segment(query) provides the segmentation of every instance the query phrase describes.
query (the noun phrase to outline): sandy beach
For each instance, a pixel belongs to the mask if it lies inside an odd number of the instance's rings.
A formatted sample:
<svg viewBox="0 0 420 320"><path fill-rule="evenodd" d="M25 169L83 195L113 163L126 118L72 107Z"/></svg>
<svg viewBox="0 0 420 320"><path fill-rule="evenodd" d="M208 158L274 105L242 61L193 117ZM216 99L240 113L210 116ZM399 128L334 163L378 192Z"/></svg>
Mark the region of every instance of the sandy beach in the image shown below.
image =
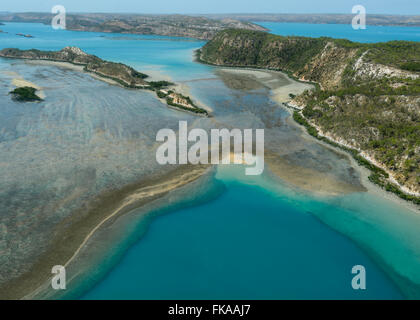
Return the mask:
<svg viewBox="0 0 420 320"><path fill-rule="evenodd" d="M181 81L175 81L168 75L164 73L159 70L153 69L148 69L147 67L143 70L149 77L146 79L149 81L162 81L162 80L170 82L175 83L175 85L169 88L174 90L180 93L185 96L190 96L193 100L199 107L204 109L210 113L214 110L211 107L205 104L201 101L192 95L190 88L188 85L188 81L185 82ZM166 99L159 99L165 104L166 104Z"/></svg>
<svg viewBox="0 0 420 320"><path fill-rule="evenodd" d="M366 191L374 194L381 198L384 198L392 201L405 208L406 208L415 213L418 214L420 210L419 206L413 203L400 198L396 194L386 191L377 185L371 182L368 178L372 172L370 170L364 167L359 165L348 153L341 149L335 147L323 141L317 139L313 137L307 133L305 128L300 126L302 133L306 139L313 141L314 143L318 143L329 149L330 149L346 158L351 163L352 167L360 173L361 190L356 190L360 188L354 186L349 189L347 185L344 190L341 190L345 193L350 192ZM316 194L318 191L309 189L307 190ZM288 120L291 122L295 121L290 117ZM333 185L327 185L328 188L336 186ZM340 185L343 185L343 182L339 182ZM350 190L355 187L355 190L352 191ZM320 183L319 182L315 182L315 185ZM320 191L319 194L321 194L324 192Z"/></svg>

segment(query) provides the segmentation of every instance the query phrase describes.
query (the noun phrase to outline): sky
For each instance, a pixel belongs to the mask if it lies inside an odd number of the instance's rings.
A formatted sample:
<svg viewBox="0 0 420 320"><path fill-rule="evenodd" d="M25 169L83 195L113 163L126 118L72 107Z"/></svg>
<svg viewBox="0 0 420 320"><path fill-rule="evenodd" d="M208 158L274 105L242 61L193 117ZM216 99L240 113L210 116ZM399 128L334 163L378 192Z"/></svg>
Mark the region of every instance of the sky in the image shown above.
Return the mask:
<svg viewBox="0 0 420 320"><path fill-rule="evenodd" d="M0 7L0 11L25 12L33 11L40 12L50 12L52 7L56 5L63 5L68 13L75 12L97 12L152 13L178 13L191 14L214 13L347 13L351 14L352 6L360 4L365 6L368 14L380 13L385 14L415 14L420 15L420 0L306 0L187 0L76 0L1 0Z"/></svg>

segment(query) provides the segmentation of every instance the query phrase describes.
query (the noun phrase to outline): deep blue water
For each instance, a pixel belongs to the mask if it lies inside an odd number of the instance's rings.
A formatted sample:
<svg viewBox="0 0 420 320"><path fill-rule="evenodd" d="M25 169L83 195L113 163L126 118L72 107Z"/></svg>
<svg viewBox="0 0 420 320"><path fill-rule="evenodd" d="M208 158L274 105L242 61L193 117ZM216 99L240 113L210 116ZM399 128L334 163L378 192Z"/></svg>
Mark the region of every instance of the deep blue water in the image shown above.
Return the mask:
<svg viewBox="0 0 420 320"><path fill-rule="evenodd" d="M101 281L84 295L82 299L306 299L400 299L401 295L380 269L350 240L323 224L310 213L275 193L256 185L243 184L239 182L218 180L226 184L226 189L217 199L197 206L184 208L172 213L161 215L154 219L144 237L130 248L118 265ZM369 285L366 291L353 290L351 286L351 267L360 263L367 269ZM332 206L328 210L338 210ZM223 179L223 174L218 178Z"/></svg>
<svg viewBox="0 0 420 320"><path fill-rule="evenodd" d="M240 173L220 170L216 178L226 185L221 195L204 203L191 201L188 207L176 208L152 221L144 237L140 237L131 247L116 246L119 253L109 252L110 259L117 257L113 263L95 265L105 276L95 286L74 290L83 293L83 299L110 298L147 299L160 298L229 299L250 298L310 298L393 299L402 297L395 284L407 294L419 297L420 271L420 215L372 193L358 193L336 197L316 198L310 194L296 195L290 187L277 184L264 176L252 181L244 181L242 168ZM207 101L217 103L215 119L234 123L246 121L258 123L258 110L240 105L245 100L223 87L223 83L204 79L216 79L213 68L193 62L193 51L204 44L200 41L153 36L125 35L67 31L55 31L48 26L37 24L8 23L1 27L8 34L0 34L0 47L34 48L48 50L57 50L69 45L74 45L102 58L129 64L141 71L156 71L178 81L190 81L192 91ZM308 25L288 24L286 34L319 35L345 37L343 25ZM367 269L367 290L363 292L351 290L351 266L362 263ZM363 41L370 42L383 38L382 33L368 26L369 32ZM394 34L401 32L399 27L387 27L388 38L399 39ZM130 237L145 226L127 228L126 237ZM29 39L16 36L19 32L32 34L36 38ZM418 35L418 28L407 30L406 37ZM246 101L267 101L251 94ZM276 134L287 136L287 132L280 131ZM233 96L220 98L220 94Z"/></svg>
<svg viewBox="0 0 420 320"><path fill-rule="evenodd" d="M367 43L378 42L383 42L395 40L399 40L420 41L420 27L383 26L375 26L367 25L365 29L354 30L350 24L315 24L293 23L263 22L254 22L269 29L271 33L281 35L288 35L314 37L323 37L323 36L335 38L346 39L357 42Z"/></svg>

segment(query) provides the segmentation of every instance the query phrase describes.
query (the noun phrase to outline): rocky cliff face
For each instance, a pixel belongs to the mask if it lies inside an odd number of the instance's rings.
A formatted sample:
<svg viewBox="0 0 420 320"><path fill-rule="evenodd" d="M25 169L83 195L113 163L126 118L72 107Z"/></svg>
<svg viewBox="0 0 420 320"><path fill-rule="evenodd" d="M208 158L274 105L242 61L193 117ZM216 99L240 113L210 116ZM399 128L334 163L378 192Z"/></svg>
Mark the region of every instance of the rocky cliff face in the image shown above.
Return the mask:
<svg viewBox="0 0 420 320"><path fill-rule="evenodd" d="M204 62L219 65L267 68L285 71L301 80L316 82L319 88L296 97L290 102L294 105L302 108L302 115L325 136L343 145L357 149L363 157L385 169L389 175L388 180L408 194L420 196L420 43L397 41L375 44L359 44L344 40L325 38L314 39L302 37L284 37L271 35L266 33L237 30L227 30L220 33L202 48L199 56Z"/></svg>
<svg viewBox="0 0 420 320"><path fill-rule="evenodd" d="M294 72L294 76L300 79L319 83L323 89L330 90L341 87L342 83L343 75L348 64L357 54L357 49L349 49L341 47L332 42L326 42L321 51L313 57L310 60L301 70Z"/></svg>

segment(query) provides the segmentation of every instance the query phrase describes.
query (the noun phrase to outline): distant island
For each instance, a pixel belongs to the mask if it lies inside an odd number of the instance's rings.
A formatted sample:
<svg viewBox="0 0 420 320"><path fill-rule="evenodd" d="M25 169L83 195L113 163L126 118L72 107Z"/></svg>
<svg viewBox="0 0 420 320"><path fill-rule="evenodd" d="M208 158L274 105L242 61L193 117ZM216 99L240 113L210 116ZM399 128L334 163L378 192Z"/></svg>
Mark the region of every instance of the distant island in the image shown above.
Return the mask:
<svg viewBox="0 0 420 320"><path fill-rule="evenodd" d="M207 14L202 16L213 19L233 19L245 22L258 22L262 21L269 22L292 23L328 24L346 24L350 25L355 15L351 14L295 14L291 13L287 14L269 13L263 13L259 14ZM420 26L420 15L401 15L379 14L367 14L366 21L368 25L395 26Z"/></svg>
<svg viewBox="0 0 420 320"><path fill-rule="evenodd" d="M28 38L33 38L35 37L29 34L17 33L16 35Z"/></svg>
<svg viewBox="0 0 420 320"><path fill-rule="evenodd" d="M38 96L36 94L37 89L36 89L32 87L24 86L26 87L19 87L10 92L14 99L18 101L25 102L25 101L29 102L38 101L42 101L42 99Z"/></svg>
<svg viewBox="0 0 420 320"><path fill-rule="evenodd" d="M76 47L66 47L59 51L43 51L34 49L28 50L22 50L14 48L7 48L0 51L0 57L17 59L40 60L70 63L78 66L82 66L84 71L92 73L105 80L111 80L127 88L152 90L156 92L158 98L164 99L169 106L182 110L202 115L208 115L207 111L195 105L190 98L167 88L175 84L167 81L146 81L147 75L137 71L133 68L121 63L117 63L103 60L96 56L88 54Z"/></svg>
<svg viewBox="0 0 420 320"><path fill-rule="evenodd" d="M317 88L297 96L292 96L288 105L294 108L294 119L306 127L311 135L350 152L358 162L371 170L370 180L405 199L420 203L420 42L394 41L385 43L363 44L345 40L326 38L288 37L274 35L264 32L231 29L220 32L198 52L198 59L205 63L222 66L260 68L284 71L296 79L315 83Z"/></svg>
<svg viewBox="0 0 420 320"><path fill-rule="evenodd" d="M68 30L113 33L139 34L156 35L183 37L205 40L209 40L219 31L230 28L234 28L263 31L268 29L250 22L236 20L231 18L219 19L214 19L197 16L191 16L175 14L173 15L152 15L130 14L85 13L78 14L66 14L66 27ZM4 22L25 22L50 24L55 14L47 13L9 13L0 16L0 20Z"/></svg>

